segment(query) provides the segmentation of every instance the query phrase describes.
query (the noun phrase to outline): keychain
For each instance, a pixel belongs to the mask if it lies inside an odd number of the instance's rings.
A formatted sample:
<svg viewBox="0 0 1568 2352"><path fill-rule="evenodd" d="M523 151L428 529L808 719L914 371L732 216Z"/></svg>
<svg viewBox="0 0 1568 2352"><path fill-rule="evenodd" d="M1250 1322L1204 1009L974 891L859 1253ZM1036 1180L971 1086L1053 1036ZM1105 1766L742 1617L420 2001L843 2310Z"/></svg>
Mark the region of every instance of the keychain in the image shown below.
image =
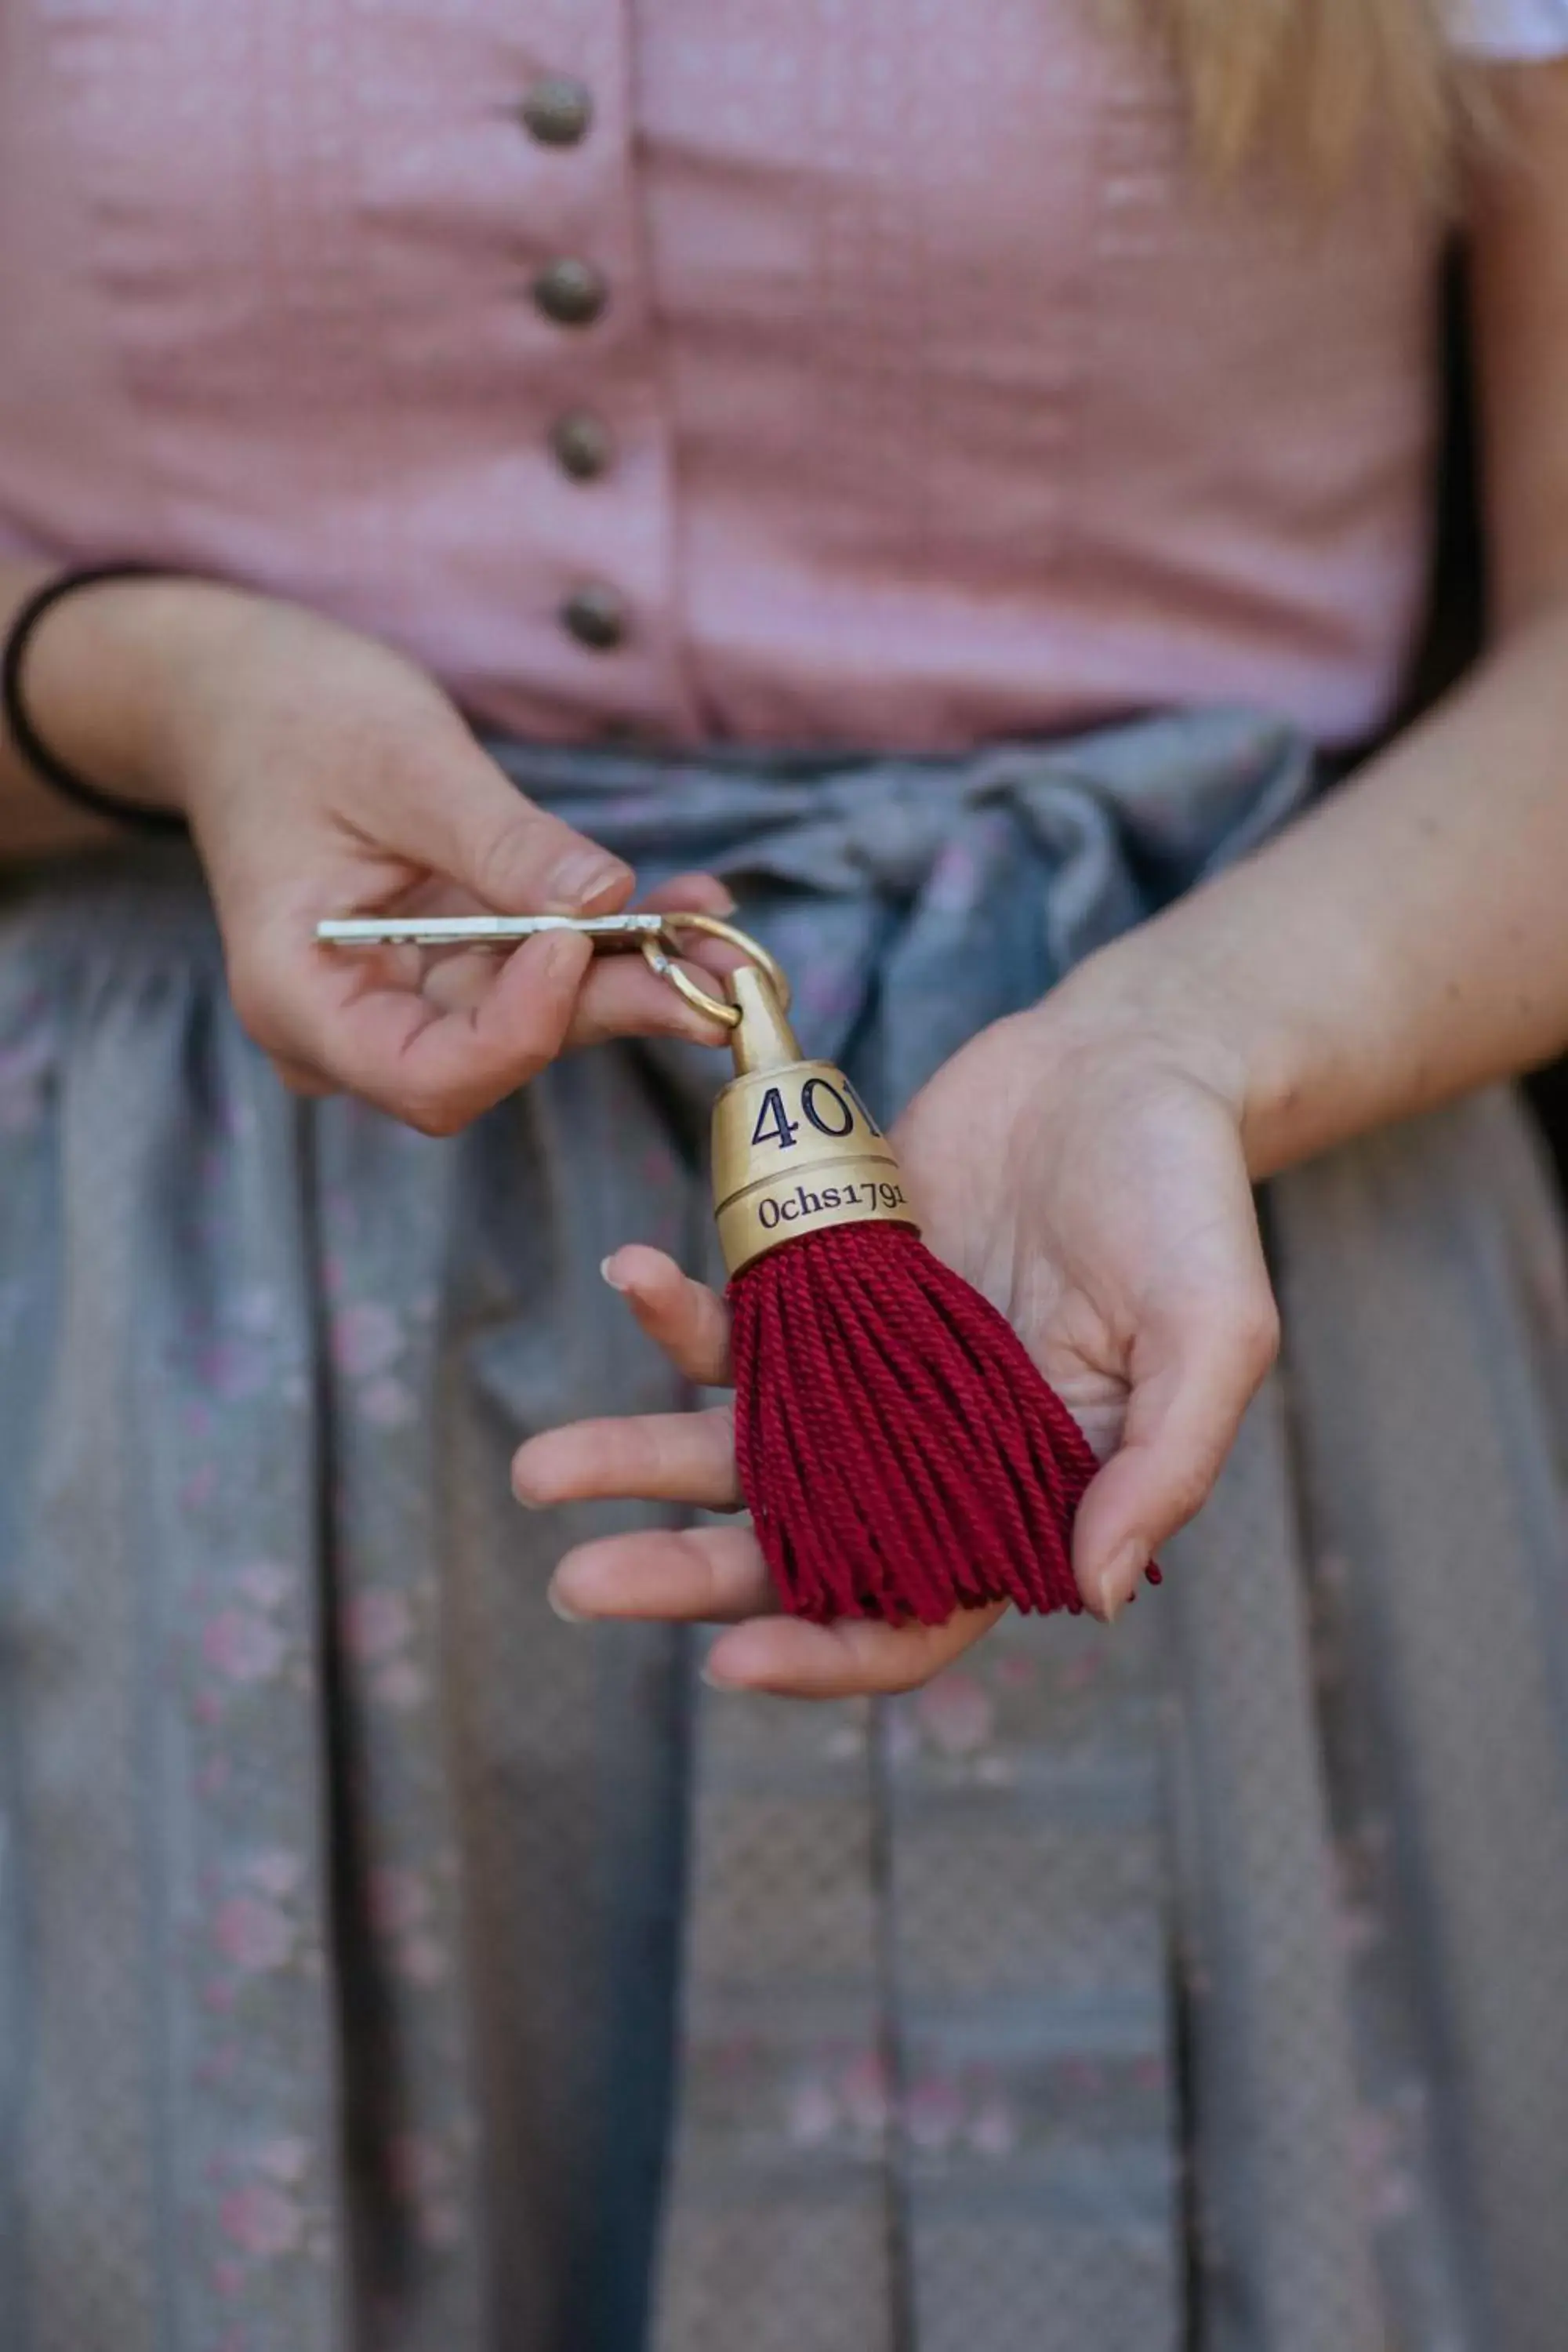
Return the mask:
<svg viewBox="0 0 1568 2352"><path fill-rule="evenodd" d="M506 949L543 930L576 929L603 950L634 949L694 1007L727 1032L736 1074L715 1098L712 1132L715 1213L729 1279L738 1474L783 1608L815 1622L851 1617L942 1624L957 1610L1005 1601L1034 1612L1082 1608L1070 1566L1071 1523L1098 1465L1078 1426L1002 1314L924 1246L893 1149L844 1074L830 1063L805 1058L788 1022L789 984L773 957L742 930L707 914L634 914L597 917L358 919L319 925L327 944ZM725 981L725 998L705 990L677 960L689 934L721 940L746 959Z"/></svg>

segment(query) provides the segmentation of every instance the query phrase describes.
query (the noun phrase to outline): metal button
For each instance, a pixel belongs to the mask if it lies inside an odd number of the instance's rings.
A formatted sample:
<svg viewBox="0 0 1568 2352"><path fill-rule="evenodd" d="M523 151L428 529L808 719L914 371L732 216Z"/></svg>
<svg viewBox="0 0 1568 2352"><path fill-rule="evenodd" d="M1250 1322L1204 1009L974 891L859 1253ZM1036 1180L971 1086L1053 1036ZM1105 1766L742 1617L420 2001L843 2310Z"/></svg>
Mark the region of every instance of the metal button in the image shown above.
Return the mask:
<svg viewBox="0 0 1568 2352"><path fill-rule="evenodd" d="M585 136L594 117L593 95L587 85L574 77L558 75L542 78L529 89L522 100L520 111L525 126L535 139L545 145L564 147L576 144Z"/></svg>
<svg viewBox="0 0 1568 2352"><path fill-rule="evenodd" d="M615 589L601 583L589 583L574 592L562 605L560 616L567 631L584 647L598 652L615 651L624 644L627 632L627 615L624 600Z"/></svg>
<svg viewBox="0 0 1568 2352"><path fill-rule="evenodd" d="M592 323L604 312L608 298L608 287L602 274L589 263L570 257L554 260L539 273L533 283L533 298L540 310L554 322L568 326L583 326Z"/></svg>
<svg viewBox="0 0 1568 2352"><path fill-rule="evenodd" d="M614 441L607 426L592 411L579 410L567 413L558 419L550 432L550 445L562 469L575 481L595 480L607 470L615 456Z"/></svg>

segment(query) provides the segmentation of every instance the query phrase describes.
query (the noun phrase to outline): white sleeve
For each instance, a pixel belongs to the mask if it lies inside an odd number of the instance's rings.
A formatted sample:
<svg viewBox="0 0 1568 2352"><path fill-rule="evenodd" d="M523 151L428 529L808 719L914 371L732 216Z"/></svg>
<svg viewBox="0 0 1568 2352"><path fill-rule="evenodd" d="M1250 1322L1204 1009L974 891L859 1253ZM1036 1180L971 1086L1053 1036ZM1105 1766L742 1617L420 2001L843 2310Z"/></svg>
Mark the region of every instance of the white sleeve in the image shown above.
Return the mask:
<svg viewBox="0 0 1568 2352"><path fill-rule="evenodd" d="M1568 56L1568 0L1458 0L1454 10L1455 37L1458 46L1467 52L1505 59L1530 59Z"/></svg>

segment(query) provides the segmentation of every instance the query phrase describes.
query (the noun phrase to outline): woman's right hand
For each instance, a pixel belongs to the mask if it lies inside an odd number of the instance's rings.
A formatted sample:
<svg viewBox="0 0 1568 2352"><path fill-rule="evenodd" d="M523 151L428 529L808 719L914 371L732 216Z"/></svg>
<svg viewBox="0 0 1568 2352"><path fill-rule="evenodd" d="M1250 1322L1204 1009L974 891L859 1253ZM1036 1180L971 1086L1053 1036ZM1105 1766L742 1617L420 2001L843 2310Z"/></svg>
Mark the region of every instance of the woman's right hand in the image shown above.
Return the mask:
<svg viewBox="0 0 1568 2352"><path fill-rule="evenodd" d="M213 891L237 1013L290 1084L309 1093L348 1089L427 1133L457 1130L568 1047L617 1034L672 1034L721 1041L637 956L595 960L588 942L569 933L542 934L504 957L478 951L436 959L414 948L343 954L317 945L314 927L324 917L385 912L601 913L623 908L635 891L631 868L523 797L475 740L449 700L416 666L380 644L289 605L207 583L153 580L102 584L56 610L37 640L39 730L69 753L87 739L70 727L68 703L85 666L70 666L65 624L78 604L107 651L104 668L127 678L115 788L176 806L187 818ZM693 876L668 886L649 903L727 913L731 897L712 877Z"/></svg>

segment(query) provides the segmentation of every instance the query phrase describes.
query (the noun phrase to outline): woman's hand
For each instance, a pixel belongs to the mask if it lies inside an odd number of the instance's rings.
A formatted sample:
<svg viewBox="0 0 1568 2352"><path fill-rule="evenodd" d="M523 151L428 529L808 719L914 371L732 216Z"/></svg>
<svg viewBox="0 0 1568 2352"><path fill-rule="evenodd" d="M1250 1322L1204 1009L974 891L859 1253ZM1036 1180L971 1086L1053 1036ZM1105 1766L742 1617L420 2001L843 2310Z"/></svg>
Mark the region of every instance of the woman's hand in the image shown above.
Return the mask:
<svg viewBox="0 0 1568 2352"><path fill-rule="evenodd" d="M320 918L366 913L605 913L630 900L635 878L627 866L524 799L479 746L445 695L413 665L381 645L289 605L202 583L150 580L100 585L51 613L35 648L38 724L112 788L176 806L187 816L215 897L235 1004L244 1024L292 1086L314 1093L347 1088L428 1133L451 1132L530 1077L565 1047L616 1034L674 1033L721 1041L636 955L595 961L588 942L570 934L542 935L510 952L335 951L315 942ZM711 877L681 878L649 903L726 913L731 897ZM90 686L118 722L85 731L84 696Z"/></svg>
<svg viewBox="0 0 1568 2352"><path fill-rule="evenodd" d="M1131 1595L1153 1552L1203 1502L1277 1347L1278 1328L1243 1150L1240 1074L1208 1046L1135 1020L1087 981L979 1036L936 1076L901 1121L895 1139L930 1245L1007 1313L1041 1370L1072 1408L1104 1465L1079 1513L1074 1565L1088 1606L1110 1620ZM721 1683L818 1696L910 1687L925 1680L985 1631L997 1612L963 1613L938 1630L849 1621L822 1628L777 1616L758 1548L746 1528L703 1528L616 1537L579 1548L560 1564L552 1596L571 1615L715 1619L732 1626L713 1647L708 1672ZM578 1424L534 1439L518 1454L513 1483L528 1503L632 1496L723 1510L739 1507L730 1413L710 1413ZM727 1380L727 1321L721 1302L654 1251L636 1246L608 1261L605 1273L689 1379L708 1385Z"/></svg>

